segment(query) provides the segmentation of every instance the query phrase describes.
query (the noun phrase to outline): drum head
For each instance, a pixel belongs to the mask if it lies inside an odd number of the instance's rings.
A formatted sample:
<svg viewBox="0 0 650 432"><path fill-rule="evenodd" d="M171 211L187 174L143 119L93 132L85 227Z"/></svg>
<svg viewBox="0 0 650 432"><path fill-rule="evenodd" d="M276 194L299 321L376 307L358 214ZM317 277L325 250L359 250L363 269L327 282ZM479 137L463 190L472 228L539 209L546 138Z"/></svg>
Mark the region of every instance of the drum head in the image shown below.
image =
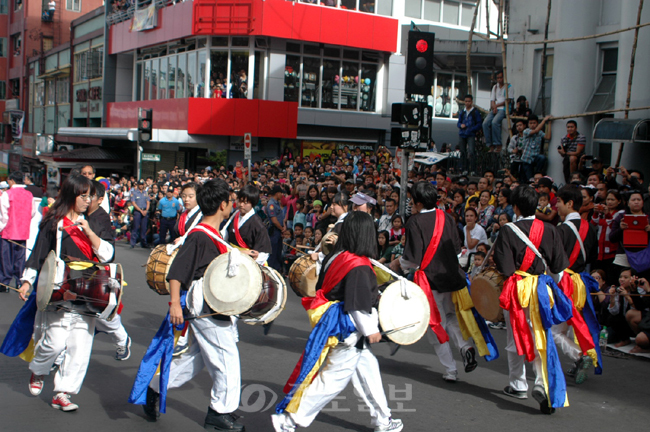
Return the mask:
<svg viewBox="0 0 650 432"><path fill-rule="evenodd" d="M303 255L295 260L290 269L289 274L289 282L292 289L299 297L314 297L318 278L316 271L317 267L316 262L311 259L308 255Z"/></svg>
<svg viewBox="0 0 650 432"><path fill-rule="evenodd" d="M259 297L262 289L262 275L259 265L247 255L240 254L240 262L237 275L233 277L226 276L231 252L220 255L211 262L204 274L203 292L205 301L214 311L224 315L237 315L248 311L255 303Z"/></svg>
<svg viewBox="0 0 650 432"><path fill-rule="evenodd" d="M124 282L123 269L120 263L114 265L116 266L115 278L118 282L120 286L118 293L116 293L117 300L117 304L112 312L109 316L107 320L112 321L118 313L120 309L122 297L124 292Z"/></svg>
<svg viewBox="0 0 650 432"><path fill-rule="evenodd" d="M483 318L489 321L500 321L503 316L499 301L499 297L501 293L503 284L503 277L492 270L486 270L475 276L471 283L470 290L472 300L476 309Z"/></svg>
<svg viewBox="0 0 650 432"><path fill-rule="evenodd" d="M242 320L245 324L254 325L262 325L270 323L278 317L285 307L287 296L287 286L281 274L271 267L260 267L264 280L261 294L250 312L246 313L247 317L241 316Z"/></svg>
<svg viewBox="0 0 650 432"><path fill-rule="evenodd" d="M407 299L402 296L400 283L399 281L391 284L384 290L380 298L378 310L379 320L382 330L386 332L408 325L415 324L415 325L394 332L387 335L388 338L394 342L401 345L409 345L418 341L426 332L429 326L430 312L430 308L426 295L420 287L412 282L406 281L409 298Z"/></svg>
<svg viewBox="0 0 650 432"><path fill-rule="evenodd" d="M36 292L37 300L37 307L39 311L45 311L51 299L56 276L56 254L54 251L50 251L45 261L42 266L38 276L38 280Z"/></svg>

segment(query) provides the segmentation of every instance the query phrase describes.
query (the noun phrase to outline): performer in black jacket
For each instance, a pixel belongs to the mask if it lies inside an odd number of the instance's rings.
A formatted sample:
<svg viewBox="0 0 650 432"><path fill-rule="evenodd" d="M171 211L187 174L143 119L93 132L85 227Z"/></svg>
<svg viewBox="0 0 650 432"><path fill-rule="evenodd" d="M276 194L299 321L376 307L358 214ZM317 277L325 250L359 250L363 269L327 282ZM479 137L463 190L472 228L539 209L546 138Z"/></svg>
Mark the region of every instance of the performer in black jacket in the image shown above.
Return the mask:
<svg viewBox="0 0 650 432"><path fill-rule="evenodd" d="M180 195L185 209L179 218L174 228L175 237L174 244L183 243L187 235L197 224L201 222L202 214L199 206L197 202L197 192L201 185L191 182L182 186Z"/></svg>

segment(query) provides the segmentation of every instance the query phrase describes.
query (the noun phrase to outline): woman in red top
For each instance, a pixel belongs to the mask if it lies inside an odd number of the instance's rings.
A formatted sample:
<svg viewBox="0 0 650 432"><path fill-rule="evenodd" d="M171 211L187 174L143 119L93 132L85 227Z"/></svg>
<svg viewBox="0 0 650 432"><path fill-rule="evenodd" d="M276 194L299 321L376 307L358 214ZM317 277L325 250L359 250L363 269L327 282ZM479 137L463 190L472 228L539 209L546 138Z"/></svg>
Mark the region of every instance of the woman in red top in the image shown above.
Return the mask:
<svg viewBox="0 0 650 432"><path fill-rule="evenodd" d="M598 258L596 268L605 269L608 275L608 283L615 285L618 275L610 271L618 248L618 244L610 239L612 224L615 217L620 213L624 213L623 209L624 205L622 198L618 190L608 190L606 197L605 204L599 204L595 206L591 222L598 227Z"/></svg>

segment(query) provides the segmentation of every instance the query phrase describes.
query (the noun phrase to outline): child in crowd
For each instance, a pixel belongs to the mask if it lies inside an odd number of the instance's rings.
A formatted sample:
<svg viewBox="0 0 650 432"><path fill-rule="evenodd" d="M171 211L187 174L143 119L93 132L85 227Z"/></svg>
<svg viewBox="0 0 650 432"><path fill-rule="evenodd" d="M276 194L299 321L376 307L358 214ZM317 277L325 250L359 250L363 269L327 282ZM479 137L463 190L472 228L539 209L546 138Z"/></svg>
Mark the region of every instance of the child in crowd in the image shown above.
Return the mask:
<svg viewBox="0 0 650 432"><path fill-rule="evenodd" d="M307 210L305 200L304 198L299 198L296 202L296 211L294 215L293 222L294 230L296 225L300 224L304 228L307 223Z"/></svg>
<svg viewBox="0 0 650 432"><path fill-rule="evenodd" d="M294 231L291 229L286 229L282 234L282 241L283 239L282 251L283 274L287 274L289 269L291 265L295 259L296 250L289 246L293 246L293 239Z"/></svg>
<svg viewBox="0 0 650 432"><path fill-rule="evenodd" d="M402 235L400 239L398 244L397 245L393 247L391 255L391 262L397 259L403 255L405 246L406 236Z"/></svg>
<svg viewBox="0 0 650 432"><path fill-rule="evenodd" d="M478 274L484 262L486 255L485 253L481 251L477 251L473 256L473 261L472 268L469 274L470 281Z"/></svg>
<svg viewBox="0 0 650 432"><path fill-rule="evenodd" d="M473 197L469 199L468 203L468 207L471 208L478 209L479 199L478 197Z"/></svg>
<svg viewBox="0 0 650 432"><path fill-rule="evenodd" d="M304 230L304 238L302 244L304 246L315 247L313 236L313 228L309 226L306 226Z"/></svg>
<svg viewBox="0 0 650 432"><path fill-rule="evenodd" d="M401 238L403 237L405 232L405 228L403 228L403 220L400 215L394 214L391 220L392 227L389 232L389 246L395 246L400 243Z"/></svg>
<svg viewBox="0 0 650 432"><path fill-rule="evenodd" d="M379 262L383 264L390 262L391 257L393 248L389 244L389 233L386 231L382 231L378 233L378 240Z"/></svg>
<svg viewBox="0 0 650 432"><path fill-rule="evenodd" d="M321 216L323 207L323 203L319 200L314 200L312 207L313 207L309 214L307 218L308 222L307 225L314 228L319 221L319 217Z"/></svg>
<svg viewBox="0 0 650 432"><path fill-rule="evenodd" d="M538 204L537 211L543 213L541 214L547 215L551 213L552 211L550 203L550 198L548 193L540 193L538 199Z"/></svg>
<svg viewBox="0 0 650 432"><path fill-rule="evenodd" d="M321 229L315 229L314 232L314 245L316 245L320 244L321 241L323 236L323 231L322 233Z"/></svg>

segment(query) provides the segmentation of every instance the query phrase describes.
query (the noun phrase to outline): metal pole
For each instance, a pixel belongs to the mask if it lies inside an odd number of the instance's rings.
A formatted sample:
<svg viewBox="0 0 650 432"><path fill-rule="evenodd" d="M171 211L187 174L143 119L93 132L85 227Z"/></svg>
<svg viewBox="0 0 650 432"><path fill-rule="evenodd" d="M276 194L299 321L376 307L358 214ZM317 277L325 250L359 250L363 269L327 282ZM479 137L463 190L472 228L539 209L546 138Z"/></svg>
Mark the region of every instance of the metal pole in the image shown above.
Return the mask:
<svg viewBox="0 0 650 432"><path fill-rule="evenodd" d="M407 185L408 171L410 150L403 149L403 155L401 163L400 190L399 215L404 216L405 212L407 195Z"/></svg>
<svg viewBox="0 0 650 432"><path fill-rule="evenodd" d="M141 166L142 146L142 142L138 133L137 149L136 154L136 164L137 180L141 180Z"/></svg>
<svg viewBox="0 0 650 432"><path fill-rule="evenodd" d="M248 162L248 183L251 183L251 160L249 157Z"/></svg>

